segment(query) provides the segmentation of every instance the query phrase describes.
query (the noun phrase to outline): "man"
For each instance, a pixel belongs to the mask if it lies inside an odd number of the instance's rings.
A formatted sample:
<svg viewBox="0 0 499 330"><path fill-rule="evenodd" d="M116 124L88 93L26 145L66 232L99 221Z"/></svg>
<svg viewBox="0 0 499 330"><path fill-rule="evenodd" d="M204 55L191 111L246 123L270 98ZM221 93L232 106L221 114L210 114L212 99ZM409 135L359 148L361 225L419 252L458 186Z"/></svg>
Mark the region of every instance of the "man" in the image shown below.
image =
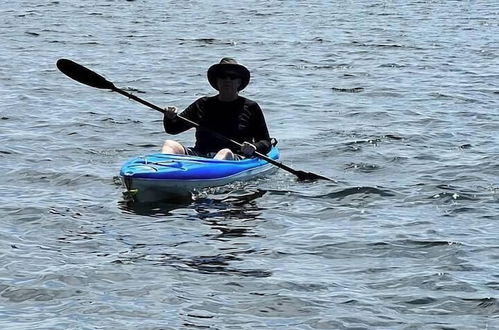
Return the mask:
<svg viewBox="0 0 499 330"><path fill-rule="evenodd" d="M266 154L271 149L271 141L262 110L257 103L237 94L248 85L250 78L250 73L247 68L239 64L233 58L223 58L219 63L211 66L207 72L208 80L212 87L218 90L218 95L210 97L203 97L197 100L183 111L180 116L201 125L196 130L196 142L193 148L186 147L174 140L166 140L163 145L161 153L186 154L218 159L233 160L251 156L256 151ZM169 134L177 134L194 127L177 116L177 109L173 107L167 107L164 112L164 117L163 121L165 132ZM241 148L235 146L230 142L216 136L203 128L207 128L242 144Z"/></svg>

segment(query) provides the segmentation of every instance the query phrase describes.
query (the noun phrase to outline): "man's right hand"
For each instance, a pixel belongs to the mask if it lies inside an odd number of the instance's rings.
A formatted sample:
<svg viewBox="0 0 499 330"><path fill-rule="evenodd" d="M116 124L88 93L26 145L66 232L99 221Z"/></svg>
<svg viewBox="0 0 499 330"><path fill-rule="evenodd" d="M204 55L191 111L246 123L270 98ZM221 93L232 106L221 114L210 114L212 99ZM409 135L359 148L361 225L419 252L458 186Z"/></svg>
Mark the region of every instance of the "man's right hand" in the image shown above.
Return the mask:
<svg viewBox="0 0 499 330"><path fill-rule="evenodd" d="M165 108L163 112L164 112L164 116L169 119L174 119L177 115L177 108L173 106L169 106Z"/></svg>

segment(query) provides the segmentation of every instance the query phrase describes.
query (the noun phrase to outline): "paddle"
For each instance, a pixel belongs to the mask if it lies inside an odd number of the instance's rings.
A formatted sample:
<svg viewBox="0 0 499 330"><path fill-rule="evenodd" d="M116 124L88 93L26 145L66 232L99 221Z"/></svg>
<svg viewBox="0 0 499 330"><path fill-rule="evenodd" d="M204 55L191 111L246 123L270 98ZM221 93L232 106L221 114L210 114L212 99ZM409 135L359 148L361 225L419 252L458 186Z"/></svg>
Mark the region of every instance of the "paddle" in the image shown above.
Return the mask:
<svg viewBox="0 0 499 330"><path fill-rule="evenodd" d="M145 105L164 114L164 109L161 108L119 88L102 76L91 70L75 62L68 59L59 59L56 65L60 71L69 77L83 84L100 89L109 89ZM321 179L335 182L335 180L313 173L293 169L279 162L274 160L259 152L255 151L253 155L295 175L300 180L308 181ZM199 129L203 129L218 137L231 143L236 146L241 147L242 144L207 128L203 127L196 123L190 120L180 116L177 116L182 120Z"/></svg>

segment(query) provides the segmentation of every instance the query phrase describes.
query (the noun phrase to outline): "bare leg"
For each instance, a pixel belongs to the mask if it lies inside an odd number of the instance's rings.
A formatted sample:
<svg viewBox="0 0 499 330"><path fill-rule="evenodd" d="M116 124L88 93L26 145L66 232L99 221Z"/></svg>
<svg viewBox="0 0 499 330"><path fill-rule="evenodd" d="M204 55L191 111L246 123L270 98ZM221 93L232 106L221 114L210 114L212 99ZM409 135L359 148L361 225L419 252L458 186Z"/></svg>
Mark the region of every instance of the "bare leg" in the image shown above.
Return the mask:
<svg viewBox="0 0 499 330"><path fill-rule="evenodd" d="M161 153L170 154L185 154L185 151L183 146L179 143L173 140L166 140L163 145L161 151Z"/></svg>
<svg viewBox="0 0 499 330"><path fill-rule="evenodd" d="M224 149L222 149L219 151L217 153L214 157L214 159L223 160L232 160L234 159L234 155L232 151L230 149L226 148Z"/></svg>

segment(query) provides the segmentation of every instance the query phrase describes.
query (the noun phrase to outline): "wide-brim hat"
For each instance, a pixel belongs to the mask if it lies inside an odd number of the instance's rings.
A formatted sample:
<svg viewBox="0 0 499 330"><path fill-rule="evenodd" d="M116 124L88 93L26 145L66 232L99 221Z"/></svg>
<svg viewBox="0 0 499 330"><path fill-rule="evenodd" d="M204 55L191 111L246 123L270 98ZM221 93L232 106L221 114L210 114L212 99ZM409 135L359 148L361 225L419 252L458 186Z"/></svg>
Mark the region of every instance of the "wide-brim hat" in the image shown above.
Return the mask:
<svg viewBox="0 0 499 330"><path fill-rule="evenodd" d="M221 76L224 73L229 71L234 72L238 75L241 80L241 84L238 89L239 92L244 89L248 84L250 80L250 73L248 69L244 66L237 63L236 59L226 57L221 59L220 63L212 65L208 70L207 73L208 80L211 86L217 90L218 90L217 82L217 78Z"/></svg>

